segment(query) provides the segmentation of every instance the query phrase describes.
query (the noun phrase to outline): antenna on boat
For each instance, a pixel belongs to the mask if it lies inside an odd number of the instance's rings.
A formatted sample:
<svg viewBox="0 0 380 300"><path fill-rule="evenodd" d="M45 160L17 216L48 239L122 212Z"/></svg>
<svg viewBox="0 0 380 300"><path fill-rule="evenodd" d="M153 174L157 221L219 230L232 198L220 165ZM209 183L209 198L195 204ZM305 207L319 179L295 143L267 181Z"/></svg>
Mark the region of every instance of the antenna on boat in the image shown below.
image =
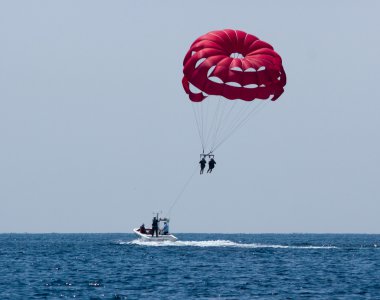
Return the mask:
<svg viewBox="0 0 380 300"><path fill-rule="evenodd" d="M161 214L161 216L163 215L163 211L162 210L160 211L153 212L153 216L156 217L159 222L163 221L165 222L169 222L170 220L170 218L168 217L159 217Z"/></svg>
<svg viewBox="0 0 380 300"><path fill-rule="evenodd" d="M153 211L153 213L152 213L154 217L157 217L155 218L159 219L159 215L162 215L162 211Z"/></svg>

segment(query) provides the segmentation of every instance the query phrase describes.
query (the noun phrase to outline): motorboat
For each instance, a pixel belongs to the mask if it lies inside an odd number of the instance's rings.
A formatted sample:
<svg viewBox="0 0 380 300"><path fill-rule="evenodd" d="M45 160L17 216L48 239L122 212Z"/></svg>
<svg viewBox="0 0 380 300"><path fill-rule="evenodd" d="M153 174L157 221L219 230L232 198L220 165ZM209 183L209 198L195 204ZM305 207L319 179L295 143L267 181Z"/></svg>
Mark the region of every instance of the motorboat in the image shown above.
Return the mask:
<svg viewBox="0 0 380 300"><path fill-rule="evenodd" d="M141 233L140 230L140 228L137 228L133 229L133 231L139 238L145 241L175 241L178 239L172 234L159 234L158 237L154 235L153 237L151 233L152 231L153 230L147 228L145 233Z"/></svg>
<svg viewBox="0 0 380 300"><path fill-rule="evenodd" d="M145 228L144 226L140 226L140 228L136 228L132 230L141 240L148 241L154 241L158 242L165 241L173 241L171 242L177 241L177 237L176 237L172 234L170 232L166 233L164 233L160 226L160 222L165 222L169 225L169 219L167 218L159 218L157 213L156 219L157 218L159 227L158 234L158 236L154 235L153 237L152 233L152 229L150 228Z"/></svg>

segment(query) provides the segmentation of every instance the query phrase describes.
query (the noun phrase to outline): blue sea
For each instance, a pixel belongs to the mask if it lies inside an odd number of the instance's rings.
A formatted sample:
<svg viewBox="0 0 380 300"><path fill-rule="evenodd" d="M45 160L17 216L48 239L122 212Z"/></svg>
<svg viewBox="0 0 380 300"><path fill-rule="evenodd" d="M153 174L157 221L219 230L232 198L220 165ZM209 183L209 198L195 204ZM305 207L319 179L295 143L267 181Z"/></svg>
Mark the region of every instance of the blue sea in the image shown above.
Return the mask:
<svg viewBox="0 0 380 300"><path fill-rule="evenodd" d="M329 234L176 234L180 241L159 243L138 241L132 234L0 234L0 299L266 299L380 299L380 235Z"/></svg>

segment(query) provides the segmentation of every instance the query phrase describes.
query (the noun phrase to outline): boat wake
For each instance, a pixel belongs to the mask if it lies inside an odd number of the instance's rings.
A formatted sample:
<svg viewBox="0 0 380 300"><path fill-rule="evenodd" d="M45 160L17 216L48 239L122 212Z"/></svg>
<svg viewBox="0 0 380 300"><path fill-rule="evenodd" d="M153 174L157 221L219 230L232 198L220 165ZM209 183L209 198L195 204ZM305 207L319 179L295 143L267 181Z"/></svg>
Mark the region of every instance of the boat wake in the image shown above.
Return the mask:
<svg viewBox="0 0 380 300"><path fill-rule="evenodd" d="M119 244L138 245L142 246L157 247L203 247L201 248L210 247L224 247L247 248L263 248L298 249L335 249L339 247L333 246L324 246L302 245L281 245L271 244L249 243L241 243L235 242L228 240L219 240L197 241L174 241L176 242L168 241L158 241L160 242L152 241L146 241L138 239L126 242L120 241Z"/></svg>

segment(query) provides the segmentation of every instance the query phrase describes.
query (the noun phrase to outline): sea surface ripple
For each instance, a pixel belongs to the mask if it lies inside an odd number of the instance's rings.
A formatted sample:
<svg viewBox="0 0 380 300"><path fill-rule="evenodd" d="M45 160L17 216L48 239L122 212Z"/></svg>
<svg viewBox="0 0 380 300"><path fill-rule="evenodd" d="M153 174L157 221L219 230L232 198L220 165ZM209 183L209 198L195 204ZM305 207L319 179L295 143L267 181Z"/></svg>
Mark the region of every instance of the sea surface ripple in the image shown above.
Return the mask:
<svg viewBox="0 0 380 300"><path fill-rule="evenodd" d="M178 234L179 241L158 243L138 241L132 234L0 234L0 299L380 299L380 235L328 234Z"/></svg>

